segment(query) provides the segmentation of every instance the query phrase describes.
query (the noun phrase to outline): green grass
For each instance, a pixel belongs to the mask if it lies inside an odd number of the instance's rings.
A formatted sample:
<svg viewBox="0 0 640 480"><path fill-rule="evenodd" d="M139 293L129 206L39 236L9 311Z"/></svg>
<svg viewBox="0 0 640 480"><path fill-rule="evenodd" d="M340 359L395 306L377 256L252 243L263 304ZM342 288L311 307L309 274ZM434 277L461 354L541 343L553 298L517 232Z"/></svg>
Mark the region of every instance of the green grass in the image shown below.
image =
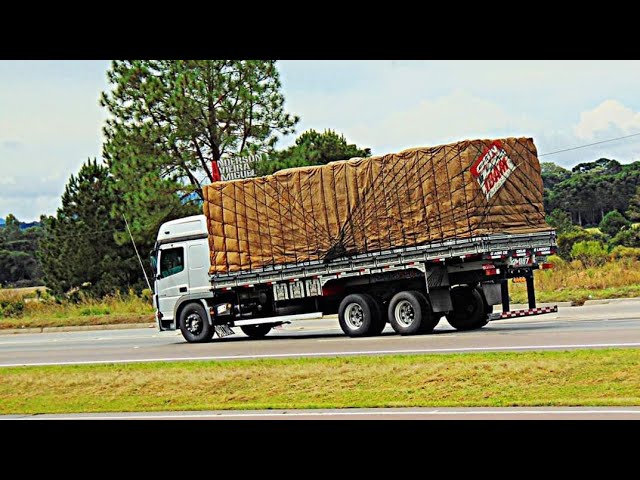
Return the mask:
<svg viewBox="0 0 640 480"><path fill-rule="evenodd" d="M233 409L274 409L445 406L607 406L640 405L640 349L604 349L600 350L388 356L231 361L197 361L191 362L0 368L0 414L41 413Z"/></svg>

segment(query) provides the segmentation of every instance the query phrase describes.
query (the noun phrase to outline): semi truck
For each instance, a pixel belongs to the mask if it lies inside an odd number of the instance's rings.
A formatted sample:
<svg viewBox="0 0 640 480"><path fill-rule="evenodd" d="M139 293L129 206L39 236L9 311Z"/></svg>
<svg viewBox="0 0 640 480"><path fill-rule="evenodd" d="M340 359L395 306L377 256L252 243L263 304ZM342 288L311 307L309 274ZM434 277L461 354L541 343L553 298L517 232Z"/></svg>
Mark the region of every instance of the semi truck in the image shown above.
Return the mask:
<svg viewBox="0 0 640 480"><path fill-rule="evenodd" d="M491 321L556 312L558 307L537 308L533 278L535 271L552 267L546 258L556 251L556 234L544 221L540 167L532 138L470 140L434 147L422 147L377 157L351 159L318 166L288 169L266 177L216 182L205 187L203 214L165 222L159 230L152 258L155 279L154 300L158 328L162 331L179 329L187 342L198 343L235 333L237 327L250 338L262 338L275 327L295 321L304 321L336 313L342 332L351 337L380 335L388 322L399 335L430 334L443 317L459 332L481 328ZM527 284L528 309L510 310L509 282L516 278Z"/></svg>

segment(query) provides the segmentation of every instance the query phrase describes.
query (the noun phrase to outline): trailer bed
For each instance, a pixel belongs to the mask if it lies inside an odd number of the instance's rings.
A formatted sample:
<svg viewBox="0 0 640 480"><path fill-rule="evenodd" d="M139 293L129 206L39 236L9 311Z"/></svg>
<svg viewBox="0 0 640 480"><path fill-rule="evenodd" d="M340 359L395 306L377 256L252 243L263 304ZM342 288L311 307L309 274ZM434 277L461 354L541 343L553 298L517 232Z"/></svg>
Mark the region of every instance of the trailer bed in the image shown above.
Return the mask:
<svg viewBox="0 0 640 480"><path fill-rule="evenodd" d="M308 278L319 278L323 280L370 274L395 269L415 268L415 264L434 263L443 263L449 260L461 261L482 259L493 260L509 257L523 257L531 255L544 256L554 253L556 246L556 231L550 231L521 234L497 234L461 239L455 239L414 247L408 247L367 253L345 258L336 259L326 263L315 261L302 263L270 266L248 271L220 274L215 274L210 277L212 289L220 289L273 283L283 281L295 281Z"/></svg>

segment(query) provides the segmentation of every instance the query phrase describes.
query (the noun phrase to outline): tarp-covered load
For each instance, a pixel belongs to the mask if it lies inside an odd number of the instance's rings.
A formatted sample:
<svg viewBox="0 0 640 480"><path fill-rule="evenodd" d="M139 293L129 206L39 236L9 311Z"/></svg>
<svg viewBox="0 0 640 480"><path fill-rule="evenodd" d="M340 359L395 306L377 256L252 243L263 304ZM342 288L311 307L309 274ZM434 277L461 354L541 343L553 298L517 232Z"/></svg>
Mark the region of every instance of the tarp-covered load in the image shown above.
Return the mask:
<svg viewBox="0 0 640 480"><path fill-rule="evenodd" d="M210 273L229 273L277 265L315 261L329 261L335 258L402 247L417 246L440 240L498 233L526 233L548 230L543 209L543 184L535 146L531 138L507 138L499 140L468 140L441 146L409 149L396 154L333 162L326 165L288 169L263 177L214 183L204 188L204 212L208 219L211 266Z"/></svg>

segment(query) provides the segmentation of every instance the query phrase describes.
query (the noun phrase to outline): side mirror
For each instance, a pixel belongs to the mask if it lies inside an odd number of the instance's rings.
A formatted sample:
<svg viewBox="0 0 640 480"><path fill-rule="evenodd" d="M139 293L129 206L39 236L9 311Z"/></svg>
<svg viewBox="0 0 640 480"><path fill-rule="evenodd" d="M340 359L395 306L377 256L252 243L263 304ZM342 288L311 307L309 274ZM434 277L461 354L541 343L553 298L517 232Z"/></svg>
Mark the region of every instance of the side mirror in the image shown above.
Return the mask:
<svg viewBox="0 0 640 480"><path fill-rule="evenodd" d="M162 277L162 275L160 274L156 274L155 278L156 280L160 280Z"/></svg>

